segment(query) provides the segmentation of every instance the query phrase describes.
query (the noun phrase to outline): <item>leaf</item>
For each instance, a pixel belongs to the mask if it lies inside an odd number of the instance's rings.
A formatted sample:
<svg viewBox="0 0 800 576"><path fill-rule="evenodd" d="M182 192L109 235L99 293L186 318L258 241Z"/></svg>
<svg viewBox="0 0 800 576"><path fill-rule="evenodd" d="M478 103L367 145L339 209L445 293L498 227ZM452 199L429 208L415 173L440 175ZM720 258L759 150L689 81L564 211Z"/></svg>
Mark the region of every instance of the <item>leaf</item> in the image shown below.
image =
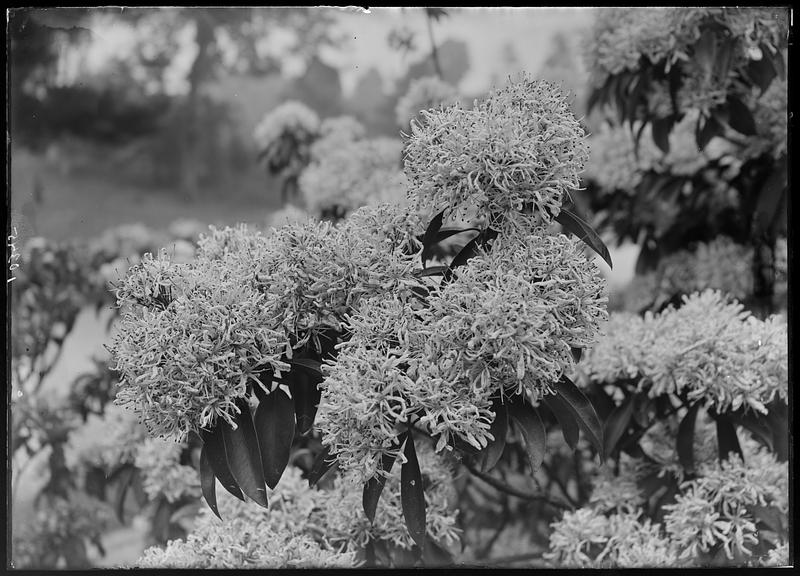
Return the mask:
<svg viewBox="0 0 800 576"><path fill-rule="evenodd" d="M426 528L426 509L422 479L414 444L413 437L409 431L405 444L404 453L406 460L401 469L401 500L403 514L407 528L411 537L424 553Z"/></svg>
<svg viewBox="0 0 800 576"><path fill-rule="evenodd" d="M278 483L289 461L295 429L294 403L281 388L277 388L260 402L256 410L254 425L259 446L264 480L267 486L274 489Z"/></svg>
<svg viewBox="0 0 800 576"><path fill-rule="evenodd" d="M125 521L124 516L125 502L128 489L131 484L135 468L131 467L126 467L119 472L117 491L115 495L115 510L118 518L123 524Z"/></svg>
<svg viewBox="0 0 800 576"><path fill-rule="evenodd" d="M579 363L581 359L582 355L583 349L578 347L571 347L571 352L575 363Z"/></svg>
<svg viewBox="0 0 800 576"><path fill-rule="evenodd" d="M672 129L674 122L674 117L672 116L661 118L655 118L652 122L652 131L653 141L664 154L668 154L670 149L669 139L669 135Z"/></svg>
<svg viewBox="0 0 800 576"><path fill-rule="evenodd" d="M449 264L449 271L465 264L468 260L477 255L479 251L478 246L480 236L477 236L468 242L458 253Z"/></svg>
<svg viewBox="0 0 800 576"><path fill-rule="evenodd" d="M319 361L311 358L295 357L289 363L293 365L312 372L313 373L320 376L324 376L321 368L323 364Z"/></svg>
<svg viewBox="0 0 800 576"><path fill-rule="evenodd" d="M336 462L336 458L331 457L329 445L324 447L324 448L317 456L308 477L309 486L313 487Z"/></svg>
<svg viewBox="0 0 800 576"><path fill-rule="evenodd" d="M436 236L442 225L445 211L442 211L433 218L429 224L423 236L422 241L421 264L424 269L426 266L426 262L430 259L432 246L436 244Z"/></svg>
<svg viewBox="0 0 800 576"><path fill-rule="evenodd" d="M238 428L234 429L226 422L220 423L229 468L238 485L244 493L255 502L264 508L268 506L259 447L247 399L242 398L237 401L237 406L241 412L233 418Z"/></svg>
<svg viewBox="0 0 800 576"><path fill-rule="evenodd" d="M699 149L703 150L712 138L721 134L722 132L722 127L715 117L713 116L707 118L702 127L700 127L702 121L702 117L698 119L698 122L696 132L696 139Z"/></svg>
<svg viewBox="0 0 800 576"><path fill-rule="evenodd" d="M223 421L220 419L214 429L210 431L203 430L201 434L203 440L203 444L208 460L215 475L226 490L234 496L243 501L244 497L238 484L232 474L228 464L225 446L222 436L222 429Z"/></svg>
<svg viewBox="0 0 800 576"><path fill-rule="evenodd" d="M485 448L479 452L480 464L480 469L485 472L492 469L495 466L502 455L506 442L506 434L508 426L508 413L507 408L499 399L495 399L493 409L496 416L490 427L489 432L493 435L494 439Z"/></svg>
<svg viewBox="0 0 800 576"><path fill-rule="evenodd" d="M563 399L556 395L548 395L543 397L543 401L555 416L558 422L561 427L563 436L567 444L572 450L576 449L579 438L579 429L571 410L568 407Z"/></svg>
<svg viewBox="0 0 800 576"><path fill-rule="evenodd" d="M785 532L784 523L785 515L776 508L771 506L750 505L748 508L754 518L762 523L770 530L779 534L784 534Z"/></svg>
<svg viewBox="0 0 800 576"><path fill-rule="evenodd" d="M710 76L713 70L716 59L717 46L716 43L716 36L712 29L706 28L693 47L694 59L698 66L705 72L707 76Z"/></svg>
<svg viewBox="0 0 800 576"><path fill-rule="evenodd" d="M748 136L752 136L757 133L755 121L750 109L738 98L730 95L727 102L730 115L729 120L730 127L742 134Z"/></svg>
<svg viewBox="0 0 800 576"><path fill-rule="evenodd" d="M728 458L730 453L734 453L744 460L743 453L738 440L736 433L735 425L724 415L718 415L716 418L717 436L720 462Z"/></svg>
<svg viewBox="0 0 800 576"><path fill-rule="evenodd" d="M679 425L676 443L676 449L680 463L687 474L695 474L694 455L694 436L696 420L700 404L695 402L688 410Z"/></svg>
<svg viewBox="0 0 800 576"><path fill-rule="evenodd" d="M216 500L216 479L208 458L206 445L204 445L201 451L200 460L200 471L201 489L203 497L212 511L218 518L222 519L219 513Z"/></svg>
<svg viewBox="0 0 800 576"><path fill-rule="evenodd" d="M453 565L454 561L452 554L432 538L427 536L426 540L426 544L423 551L422 560L423 565L427 567L440 567Z"/></svg>
<svg viewBox="0 0 800 576"><path fill-rule="evenodd" d="M612 411L605 423L604 428L604 439L605 445L604 450L607 455L612 454L617 444L627 429L632 419L634 403L633 396L629 396L623 403Z"/></svg>
<svg viewBox="0 0 800 576"><path fill-rule="evenodd" d="M735 43L731 38L724 38L719 44L715 60L714 69L714 73L719 82L724 82L727 78L730 71Z"/></svg>
<svg viewBox="0 0 800 576"><path fill-rule="evenodd" d="M381 474L377 474L368 480L364 487L362 497L362 504L367 518L373 523L379 500L388 477ZM384 472L389 473L396 459L396 454L386 454L382 454L381 467Z"/></svg>
<svg viewBox="0 0 800 576"><path fill-rule="evenodd" d="M768 423L766 418L757 414L749 412L741 412L729 413L728 415L734 423L747 429L757 441L769 448L769 450L774 450L774 444L773 433Z"/></svg>
<svg viewBox="0 0 800 576"><path fill-rule="evenodd" d="M447 270L448 270L448 266L433 266L427 268L415 271L414 274L415 277L420 278L432 276L437 275L444 275Z"/></svg>
<svg viewBox="0 0 800 576"><path fill-rule="evenodd" d="M750 60L746 68L746 74L751 81L760 88L762 94L768 89L773 80L778 74L771 59L766 56L768 52L762 47L762 51L763 57L759 60Z"/></svg>
<svg viewBox="0 0 800 576"><path fill-rule="evenodd" d="M783 198L786 194L787 190L787 158L784 153L775 163L771 172L764 183L761 187L758 198L754 216L755 228L754 232L757 235L763 234L770 230L771 226L775 220L775 216L779 209Z"/></svg>
<svg viewBox="0 0 800 576"><path fill-rule="evenodd" d="M546 431L537 410L525 401L521 399L509 405L509 414L523 438L533 474L537 472L541 466L544 459L546 443Z"/></svg>
<svg viewBox="0 0 800 576"><path fill-rule="evenodd" d="M466 228L441 228L436 234L434 243L438 243L444 240L456 235L461 234L468 232L473 232L480 233L481 231L480 229L473 227Z"/></svg>
<svg viewBox="0 0 800 576"><path fill-rule="evenodd" d="M284 382L288 384L291 392L298 429L301 435L307 435L312 429L321 393L318 388L318 384L322 382L323 378L321 374L310 372L305 369L294 369L283 376Z"/></svg>
<svg viewBox="0 0 800 576"><path fill-rule="evenodd" d="M591 226L567 208L562 207L562 209L554 219L561 224L567 232L573 233L603 258L608 265L613 269L613 264L608 249L603 242L597 233L593 230Z"/></svg>
<svg viewBox="0 0 800 576"><path fill-rule="evenodd" d="M571 411L574 419L587 436L588 439L599 453L601 461L605 460L602 426L592 404L579 388L567 377L563 375L555 387L556 397L561 399L566 407Z"/></svg>

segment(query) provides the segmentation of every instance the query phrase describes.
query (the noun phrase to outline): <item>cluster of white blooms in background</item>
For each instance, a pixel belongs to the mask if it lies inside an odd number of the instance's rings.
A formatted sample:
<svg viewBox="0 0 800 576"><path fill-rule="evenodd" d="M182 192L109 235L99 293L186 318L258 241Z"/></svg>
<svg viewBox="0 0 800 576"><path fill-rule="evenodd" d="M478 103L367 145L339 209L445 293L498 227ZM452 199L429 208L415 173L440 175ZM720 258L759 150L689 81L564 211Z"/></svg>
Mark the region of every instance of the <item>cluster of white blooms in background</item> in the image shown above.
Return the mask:
<svg viewBox="0 0 800 576"><path fill-rule="evenodd" d="M709 290L685 297L683 307L666 309L662 314L647 313L643 318L627 313L612 314L605 335L586 356L578 368L596 382L613 382L619 379L638 378L640 387L653 396L669 393L685 392L690 401L699 400L706 406L721 411L743 407L766 413L765 405L777 396L786 400L788 383L788 337L786 319L776 316L761 321L744 310L741 304L730 302L718 291Z"/></svg>
<svg viewBox="0 0 800 576"><path fill-rule="evenodd" d="M548 222L559 213L564 195L580 186L580 175L588 156L583 130L571 111L567 98L556 85L524 77L492 92L486 99L477 101L470 110L457 105L440 110L423 111L424 124L413 121L405 152L405 169L411 191L420 207L432 214L445 210L447 216L475 216L488 219L493 227L502 226L505 231L527 230L534 221Z"/></svg>
<svg viewBox="0 0 800 576"><path fill-rule="evenodd" d="M664 61L668 68L680 64L687 75L677 94L680 109L692 108L707 109L724 101L733 81L733 74L720 78L703 70L691 56L694 44L701 37L701 25L708 22L724 27L736 42L732 57L732 69L744 67L748 61L762 57L759 45L763 41L774 47L779 46L787 26L785 11L768 8L619 8L600 11L584 48L586 62L596 86L601 86L610 75L639 69L643 57L654 64Z"/></svg>
<svg viewBox="0 0 800 576"><path fill-rule="evenodd" d="M418 115L423 110L447 107L460 101L457 89L437 76L429 76L412 80L405 95L400 98L395 109L397 125L406 129L413 118L425 122Z"/></svg>
<svg viewBox="0 0 800 576"><path fill-rule="evenodd" d="M354 567L358 565L357 554L362 551L370 539L387 542L403 549L411 549L413 544L404 527L400 505L399 464L387 482L373 524L364 516L361 506L361 491L350 476L342 476L330 489L311 489L295 467L287 469L279 486L269 494L270 510L265 510L241 501L218 490L218 503L221 521L208 509L202 509L193 529L186 539L172 541L164 548L149 547L135 565L141 568L220 568ZM447 465L429 451L424 449L419 452L421 470L426 483L427 533L443 545L458 541L458 531L454 526L457 512L452 507L452 481Z"/></svg>
<svg viewBox="0 0 800 576"><path fill-rule="evenodd" d="M324 140L320 142L326 146L302 173L298 183L308 211L318 214L337 207L346 214L361 206L383 202L396 203L405 201L407 182L400 166L403 145L401 141L389 138L374 138L339 142L329 147Z"/></svg>
<svg viewBox="0 0 800 576"><path fill-rule="evenodd" d="M721 463L712 452L700 454L697 466L698 475L687 481L679 476L679 491L674 504L664 505L666 513L662 523L656 523L642 516L643 496L637 483L660 469L670 474L672 466L622 455L618 475L606 467L596 476L589 506L565 514L551 526L550 551L544 556L555 565L590 567L630 567L692 565L699 555L719 546L729 560L735 555L752 556L752 547L758 540L752 506L772 507L779 513L788 517L788 465L777 461L774 456L745 434L739 434L745 461L736 455ZM754 560L767 565L786 564L789 556L782 541L765 557ZM672 426L653 432L661 446L674 446L676 430ZM708 435L711 430L705 428L695 433Z"/></svg>
<svg viewBox="0 0 800 576"><path fill-rule="evenodd" d="M320 123L319 136L310 147L312 161L316 161L320 160L343 145L363 140L366 135L366 129L360 122L351 116L344 115L325 119Z"/></svg>
<svg viewBox="0 0 800 576"><path fill-rule="evenodd" d="M309 144L318 134L320 127L320 120L317 114L312 109L298 101L287 101L268 112L256 126L254 133L255 140L260 151L269 155L278 154L283 141L287 139L293 139L295 144Z"/></svg>
<svg viewBox="0 0 800 576"><path fill-rule="evenodd" d="M84 424L70 433L70 440L65 446L65 457L69 469L81 468L88 465L102 468L106 473L110 473L120 465L134 462L139 446L147 437L146 429L139 422L135 412L111 403L105 407L104 415L90 414Z"/></svg>
<svg viewBox="0 0 800 576"><path fill-rule="evenodd" d="M290 203L277 210L269 214L265 222L267 228L279 228L284 225L302 223L312 219L319 219L304 209Z"/></svg>
<svg viewBox="0 0 800 576"><path fill-rule="evenodd" d="M175 502L184 497L200 498L200 478L197 469L193 466L180 463L181 455L187 448L185 444L157 438L146 438L137 448L134 464L142 473L144 490L151 499L155 499L159 495L164 495L168 502Z"/></svg>

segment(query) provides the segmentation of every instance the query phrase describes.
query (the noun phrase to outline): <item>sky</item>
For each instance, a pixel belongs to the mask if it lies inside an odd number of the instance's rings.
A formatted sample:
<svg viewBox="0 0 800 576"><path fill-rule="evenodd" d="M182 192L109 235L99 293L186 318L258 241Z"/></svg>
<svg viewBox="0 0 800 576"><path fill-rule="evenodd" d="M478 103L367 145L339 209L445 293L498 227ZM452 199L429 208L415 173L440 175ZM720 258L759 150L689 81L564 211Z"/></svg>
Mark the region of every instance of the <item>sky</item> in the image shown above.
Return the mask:
<svg viewBox="0 0 800 576"><path fill-rule="evenodd" d="M512 46L521 69L535 73L549 53L552 36L558 32L578 35L592 23L593 10L585 8L448 8L448 16L433 24L435 41L440 45L448 39L465 41L469 52L470 68L459 87L463 93L478 93L490 88L493 76L503 79L502 54L507 45ZM430 47L426 18L421 8L382 8L373 8L367 13L358 8L337 9L337 26L348 40L341 50L323 52L321 58L339 69L345 95L351 93L360 75L374 66L380 71L389 90L391 82L402 76L410 63L429 53ZM134 43L133 31L112 18L92 25L93 41L81 58L76 58L75 66L85 66L97 72L113 55L124 55ZM168 83L174 93L185 90L185 76L193 58L193 32L189 31L181 38L181 46ZM406 54L391 50L388 41L389 33L396 28L406 28L415 34L416 50ZM288 73L298 73L303 70L294 66L291 58L286 58ZM281 42L280 35L275 35L275 42Z"/></svg>

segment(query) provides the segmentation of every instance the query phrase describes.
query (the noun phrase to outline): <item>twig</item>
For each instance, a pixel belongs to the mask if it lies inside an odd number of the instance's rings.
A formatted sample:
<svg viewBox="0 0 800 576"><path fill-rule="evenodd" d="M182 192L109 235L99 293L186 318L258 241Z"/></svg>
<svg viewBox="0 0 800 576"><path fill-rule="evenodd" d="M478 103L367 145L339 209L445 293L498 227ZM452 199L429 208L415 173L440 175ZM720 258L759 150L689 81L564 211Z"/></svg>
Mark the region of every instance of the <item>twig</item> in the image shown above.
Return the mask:
<svg viewBox="0 0 800 576"><path fill-rule="evenodd" d="M469 464L462 462L471 474L497 489L507 494L529 501L542 501L552 506L561 510L575 510L573 505L556 501L543 494L537 494L517 489L488 474L481 472Z"/></svg>

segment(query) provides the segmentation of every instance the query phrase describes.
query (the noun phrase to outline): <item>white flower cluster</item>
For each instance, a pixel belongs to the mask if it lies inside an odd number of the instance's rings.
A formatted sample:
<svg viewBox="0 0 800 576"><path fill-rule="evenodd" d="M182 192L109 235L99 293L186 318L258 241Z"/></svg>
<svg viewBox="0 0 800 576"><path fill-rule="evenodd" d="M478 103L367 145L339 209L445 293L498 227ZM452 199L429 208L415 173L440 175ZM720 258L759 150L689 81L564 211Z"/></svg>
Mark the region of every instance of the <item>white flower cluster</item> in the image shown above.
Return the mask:
<svg viewBox="0 0 800 576"><path fill-rule="evenodd" d="M399 140L387 138L371 139L339 142L324 149L324 153L317 157L301 174L299 184L307 209L316 215L335 208L347 213L367 204L404 202L408 183L400 167L402 144Z"/></svg>
<svg viewBox="0 0 800 576"><path fill-rule="evenodd" d="M138 448L147 436L146 429L139 422L135 412L111 403L105 407L104 415L90 414L84 424L70 433L69 441L65 446L66 463L70 469L80 468L87 465L100 467L109 473L119 465L134 462Z"/></svg>
<svg viewBox="0 0 800 576"><path fill-rule="evenodd" d="M643 319L628 313L612 314L605 337L587 355L578 368L597 382L613 382L618 379L638 378L640 387L652 396L673 393L685 392L689 401L698 400L720 412L741 407L767 413L765 405L777 396L785 401L788 391L788 338L786 320L776 316L761 321L744 310L739 303L729 303L720 292L709 290L685 297L683 306L677 309L670 308L658 315L647 313Z"/></svg>
<svg viewBox="0 0 800 576"><path fill-rule="evenodd" d="M498 218L512 225L530 217L523 210L548 223L559 212L563 196L580 186L579 173L583 168L588 156L582 128L570 110L568 99L556 85L524 76L501 89L495 90L468 110L456 105L444 109L421 112L426 123L412 122L412 131L405 150L405 172L418 204L432 215L446 209L446 215L473 215L490 220L492 226L499 226Z"/></svg>
<svg viewBox="0 0 800 576"><path fill-rule="evenodd" d="M287 138L292 138L298 143L311 141L317 135L320 128L320 120L316 113L307 106L298 101L287 101L268 112L256 126L254 133L254 137L260 151L264 151L278 147L281 141Z"/></svg>
<svg viewBox="0 0 800 576"><path fill-rule="evenodd" d="M144 490L151 499L155 499L159 495L164 495L168 502L175 502L184 497L200 498L200 480L198 472L194 467L180 463L181 454L186 450L186 445L169 440L154 438L146 438L137 448L134 464L142 473Z"/></svg>
<svg viewBox="0 0 800 576"><path fill-rule="evenodd" d="M360 122L351 116L340 116L324 119L320 125L319 136L311 146L311 157L312 161L318 161L326 157L329 153L333 152L341 146L363 140L366 134L366 129Z"/></svg>
<svg viewBox="0 0 800 576"><path fill-rule="evenodd" d="M413 118L424 123L424 119L419 119L419 113L423 110L446 107L459 102L459 96L456 88L436 76L429 76L412 80L405 95L400 98L395 109L397 125L406 129Z"/></svg>
<svg viewBox="0 0 800 576"><path fill-rule="evenodd" d="M246 504L222 491L217 491L219 510L223 520L216 518L210 510L203 508L188 539L171 541L165 548L148 548L135 565L142 568L290 568L356 567L357 554L362 551L370 538L391 543L401 548L409 549L414 545L404 527L400 505L399 464L384 488L373 525L364 515L361 504L361 491L351 477L338 478L330 490L311 489L296 468L287 468L279 486L269 494L270 509L266 510ZM447 503L453 500L450 473L443 463L423 448L419 454L423 480L428 483L425 493L427 509L427 533L441 543L458 541L458 532L454 526L456 511Z"/></svg>

